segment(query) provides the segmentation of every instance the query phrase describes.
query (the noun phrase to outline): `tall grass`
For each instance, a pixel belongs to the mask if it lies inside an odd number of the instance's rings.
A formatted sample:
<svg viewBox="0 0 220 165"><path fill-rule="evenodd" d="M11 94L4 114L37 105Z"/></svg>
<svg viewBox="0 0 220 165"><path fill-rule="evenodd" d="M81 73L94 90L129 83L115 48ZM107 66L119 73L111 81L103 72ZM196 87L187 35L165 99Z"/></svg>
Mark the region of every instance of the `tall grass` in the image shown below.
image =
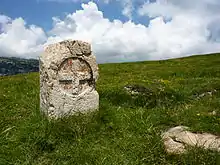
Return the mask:
<svg viewBox="0 0 220 165"><path fill-rule="evenodd" d="M100 77L97 83L97 89L100 95L100 106L99 111L85 115L75 116L54 121L49 121L40 115L39 108L39 73L23 74L12 76L0 77L0 164L3 165L11 164L16 165L20 164L25 165L77 164L81 165L102 164L116 165L121 164L132 165L136 164L163 165L173 164L198 165L205 164L216 165L220 164L220 155L216 152L195 148L190 148L188 153L181 155L168 155L164 150L160 135L164 131L169 128L179 125L184 125L190 127L192 131L201 132L209 132L219 136L220 132L220 54L214 54L162 61L113 64L105 64L99 65L100 71ZM127 85L139 86L143 87L139 95L133 96L126 92L124 88ZM198 96L213 90L217 91L210 95ZM209 115L215 110L216 115Z"/></svg>

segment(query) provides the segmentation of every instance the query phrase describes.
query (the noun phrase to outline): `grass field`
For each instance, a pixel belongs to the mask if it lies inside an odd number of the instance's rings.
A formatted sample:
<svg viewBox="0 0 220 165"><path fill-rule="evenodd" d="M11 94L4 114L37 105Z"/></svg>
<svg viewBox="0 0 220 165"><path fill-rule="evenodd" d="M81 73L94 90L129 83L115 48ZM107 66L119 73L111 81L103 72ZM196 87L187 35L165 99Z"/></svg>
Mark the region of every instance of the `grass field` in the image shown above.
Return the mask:
<svg viewBox="0 0 220 165"><path fill-rule="evenodd" d="M0 77L0 165L53 165L70 165L74 164L85 165L134 165L138 164L161 165L220 165L220 156L217 152L204 150L197 148L189 148L189 152L185 154L177 156L169 155L164 151L163 144L160 136L162 132L171 127L182 125L190 127L192 131L199 132L208 132L216 135L220 135L220 54L213 54L161 61L141 62L113 64L99 64L100 76L96 86L100 96L100 110L90 114L70 117L62 120L49 122L39 114L39 73L34 73ZM149 92L144 93L137 97L131 97L124 89L124 85L144 85ZM213 95L208 95L200 96L212 90ZM209 115L215 110L216 115Z"/></svg>

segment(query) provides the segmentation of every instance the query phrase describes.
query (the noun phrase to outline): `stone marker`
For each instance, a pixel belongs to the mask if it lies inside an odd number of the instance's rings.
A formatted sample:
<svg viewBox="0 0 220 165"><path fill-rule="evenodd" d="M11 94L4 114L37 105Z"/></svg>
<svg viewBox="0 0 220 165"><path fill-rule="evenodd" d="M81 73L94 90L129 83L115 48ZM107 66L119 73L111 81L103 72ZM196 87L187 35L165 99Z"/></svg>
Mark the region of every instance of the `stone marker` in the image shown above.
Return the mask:
<svg viewBox="0 0 220 165"><path fill-rule="evenodd" d="M71 115L77 112L84 113L93 110L98 109L99 105L99 96L95 88L95 84L98 78L98 68L95 57L92 53L90 44L82 41L74 40L67 40L61 42L50 45L46 48L44 52L40 57L40 108L43 113L50 118L58 118Z"/></svg>
<svg viewBox="0 0 220 165"><path fill-rule="evenodd" d="M169 154L181 154L187 151L186 148L187 144L189 146L196 147L200 147L204 149L208 149L220 152L220 137L207 133L199 134L201 133L196 134L189 131L187 130L190 128L183 126L178 126L168 130L168 131L162 134L162 138L164 143L165 149Z"/></svg>

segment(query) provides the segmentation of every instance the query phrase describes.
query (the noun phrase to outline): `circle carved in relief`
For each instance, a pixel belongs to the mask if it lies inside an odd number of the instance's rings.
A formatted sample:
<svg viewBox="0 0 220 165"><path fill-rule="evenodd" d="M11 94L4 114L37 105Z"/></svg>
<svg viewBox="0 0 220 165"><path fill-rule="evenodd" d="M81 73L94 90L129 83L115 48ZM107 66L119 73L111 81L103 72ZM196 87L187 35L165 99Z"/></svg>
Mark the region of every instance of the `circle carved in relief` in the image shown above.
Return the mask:
<svg viewBox="0 0 220 165"><path fill-rule="evenodd" d="M61 64L58 71L58 78L59 82L58 82L61 89L65 92L69 94L76 95L78 95L88 90L89 89L91 89L93 77L92 72L92 70L89 64L84 60L80 58L67 58L69 59L65 59Z"/></svg>

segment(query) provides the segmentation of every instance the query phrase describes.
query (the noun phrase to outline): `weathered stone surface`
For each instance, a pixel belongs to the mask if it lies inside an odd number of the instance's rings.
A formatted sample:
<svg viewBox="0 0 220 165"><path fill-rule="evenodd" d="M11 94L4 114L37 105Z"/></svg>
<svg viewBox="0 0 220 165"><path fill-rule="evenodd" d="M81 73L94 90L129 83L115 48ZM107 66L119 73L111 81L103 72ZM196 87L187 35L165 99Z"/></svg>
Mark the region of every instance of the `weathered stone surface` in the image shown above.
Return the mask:
<svg viewBox="0 0 220 165"><path fill-rule="evenodd" d="M46 48L44 52L40 57L40 101L41 111L46 114L50 118L59 118L67 115L71 115L77 112L84 113L88 111L98 109L99 103L99 96L95 88L95 83L98 78L98 68L95 57L92 53L90 44L81 41L75 40L69 40L50 45Z"/></svg>
<svg viewBox="0 0 220 165"><path fill-rule="evenodd" d="M181 154L187 151L186 148L186 146L200 147L206 149L214 150L220 152L220 137L210 134L206 133L200 134L193 133L189 131L187 131L188 129L188 127L181 126L177 126L168 130L168 131L162 134L162 138L164 143L165 149L168 153L173 154Z"/></svg>

